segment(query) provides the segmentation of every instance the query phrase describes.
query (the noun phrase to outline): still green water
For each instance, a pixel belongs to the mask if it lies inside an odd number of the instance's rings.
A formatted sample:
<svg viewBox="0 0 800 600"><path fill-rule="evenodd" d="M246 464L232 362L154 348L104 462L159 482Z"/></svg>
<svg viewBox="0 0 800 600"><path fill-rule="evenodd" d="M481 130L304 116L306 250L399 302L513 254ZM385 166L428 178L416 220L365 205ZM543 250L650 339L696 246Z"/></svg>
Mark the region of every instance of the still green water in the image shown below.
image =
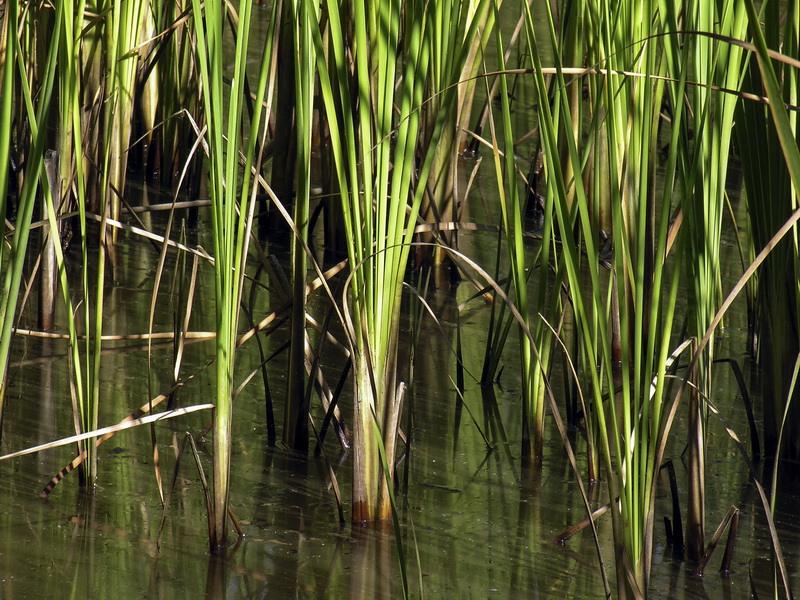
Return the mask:
<svg viewBox="0 0 800 600"><path fill-rule="evenodd" d="M339 524L335 498L329 484L327 460L336 472L347 510L351 463L332 436L327 437L325 458L305 457L268 444L263 383L259 374L235 400L231 501L245 534L222 557L208 555L205 505L196 469L188 454L183 461L159 549L156 542L162 512L153 466L150 432L146 426L120 433L100 448L99 483L94 495L84 495L73 472L46 501L36 495L74 455L72 445L0 463L0 597L5 599L50 598L316 598L389 599L403 596L396 546L390 533ZM502 376L493 398L468 377L462 407L454 390L455 305L471 296L474 289L466 281L428 295L442 321L441 330L427 317L422 323L409 404L414 420L402 424L411 446L398 468L401 519L410 591L413 598L603 598L599 560L590 531L582 531L562 546L547 541L584 517L583 504L555 428L551 431L540 481L529 483L519 473L519 443L521 412L514 342L508 343ZM707 536L732 504L742 510L732 574L719 575L720 546L703 578L694 575L665 542L661 518L672 515L665 481L659 495L652 598L750 598L750 575L764 598L772 587L769 542L760 504L742 461L719 422L710 421L707 472ZM72 434L73 430L65 342L17 337L3 435L3 454ZM171 344L155 345L150 360L142 342L108 342L103 356L101 425L113 424L169 386L172 366ZM158 254L147 244L124 235L119 249L115 283L107 288L106 334L145 333ZM777 521L790 570L796 573L800 541L796 513L800 494L792 472L781 477ZM171 482L176 453L187 430L197 436L211 416L203 411L155 426L165 487ZM474 373L480 372L490 308L473 301L461 315L465 365ZM744 416L730 372L717 369L718 401L731 425L746 439ZM213 321L213 280L208 266L201 266L191 330L209 330ZM740 315L730 318L718 354L746 362L742 342L744 319ZM154 331L171 331L175 302L170 298L174 256L161 287ZM181 407L210 401L212 371L202 372L177 398ZM269 382L280 428L286 360L282 354L269 365ZM209 342L190 343L181 373L184 378L203 366L214 350ZM237 384L260 364L258 346L252 341L239 350ZM466 252L488 252L482 260L491 262L493 233L460 238ZM603 518L596 524L613 587L610 520ZM680 486L685 493L679 421L668 457L675 461ZM274 291L256 292L253 305L262 316L278 303ZM324 355L329 378L334 381L345 361L334 349ZM265 355L279 348L287 334L284 328L262 339ZM589 488L596 507L607 501L603 484ZM210 472L209 448L198 445L206 471ZM193 243L202 243L206 234L202 226L192 232ZM325 317L321 303L311 305L319 321ZM342 408L348 416L350 392L346 387ZM22 326L33 324L32 309L24 313ZM579 462L586 447L577 435ZM164 229L155 215L150 226Z"/></svg>

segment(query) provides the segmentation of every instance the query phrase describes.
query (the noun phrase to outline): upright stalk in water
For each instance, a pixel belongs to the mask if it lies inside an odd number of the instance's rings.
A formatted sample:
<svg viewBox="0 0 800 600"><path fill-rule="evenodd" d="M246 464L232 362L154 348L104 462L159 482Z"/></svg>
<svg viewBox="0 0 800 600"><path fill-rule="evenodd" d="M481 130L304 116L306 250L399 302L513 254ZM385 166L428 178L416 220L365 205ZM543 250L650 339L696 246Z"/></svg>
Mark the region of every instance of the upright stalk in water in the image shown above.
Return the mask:
<svg viewBox="0 0 800 600"><path fill-rule="evenodd" d="M397 394L397 353L402 285L417 217L437 146L457 93L454 85L462 71L481 23L485 22L488 3L409 1L388 0L381 2L359 0L346 4L325 0L327 27L324 38L314 0L302 1L312 24L320 86L328 122L352 272L346 301L351 306L349 336L355 376L355 408L353 520L358 521L385 519L391 515L386 482L391 486L392 469L382 476L376 435L382 436L389 466L393 460L400 406ZM425 147L419 147L420 112L432 62L433 41L440 33L433 28L436 9L449 16L452 63L447 80L443 80L438 112Z"/></svg>
<svg viewBox="0 0 800 600"><path fill-rule="evenodd" d="M692 107L693 122L685 121L679 132L680 147L678 184L681 188L683 222L682 230L686 237L687 250L686 254L689 294L688 332L698 340L703 337L721 303L720 258L722 219L725 208L726 182L735 108L738 100L735 95L714 90L712 86L733 90L740 89L743 75L741 49L705 36L688 34L686 40L673 35L667 42L673 46L666 55L670 61L669 72L679 72L680 63L691 64L692 79L699 84L685 87L677 81L670 86L672 105L687 103ZM690 560L699 561L705 551L704 534L704 512L705 399L712 397L712 367L714 356L713 337L692 375L697 385L690 398L689 469L687 529L687 549ZM718 4L700 1L686 3L683 8L684 29L692 31L714 31L740 39L746 34L746 14L740 1L730 0ZM672 27L678 30L677 15L671 14Z"/></svg>
<svg viewBox="0 0 800 600"><path fill-rule="evenodd" d="M192 1L210 158L209 173L215 265L216 361L215 412L213 432L213 519L209 519L209 541L212 552L219 549L227 543L227 520L230 468L232 401L237 325L254 204L255 188L252 184L253 155L259 131L269 63L272 50L275 15L274 11L262 58L254 108L244 154L244 170L240 171L239 155L242 142L243 110L245 99L245 75L252 2L241 2L239 17L229 15L232 7L223 0ZM230 16L234 24L235 45L229 86L223 79L223 24ZM225 93L230 90L226 103Z"/></svg>
<svg viewBox="0 0 800 600"><path fill-rule="evenodd" d="M553 204L559 235L559 252L579 334L580 363L590 384L586 394L597 417L599 444L611 498L620 498L611 504L619 597L639 597L647 592L653 529L652 492L659 466L655 462L660 442L668 434L664 413L665 368L673 326L679 269L665 270L668 255L667 236L676 157L675 135L664 170L665 184L663 192L656 191L655 182L659 116L664 84L652 77L665 73L664 46L650 34L667 27L665 11L675 10L673 3L592 1L586 21L587 63L607 71L592 77L588 101L593 113L580 140L570 135L558 137L559 128L569 131L573 124L569 119L571 102L563 72L558 72L554 81L555 95L552 110L548 102L539 102L541 131L548 179L548 202ZM610 196L613 247L610 259L601 256L599 222L591 201ZM539 97L547 95L533 20L529 12L527 28ZM560 67L562 53L549 4L545 3L556 68ZM562 165L558 142L566 140L569 169ZM592 175L587 177L586 144L595 156ZM619 359L615 357L611 330L619 331ZM674 113L675 128L680 127L682 105ZM629 77L621 71L640 73L644 77Z"/></svg>
<svg viewBox="0 0 800 600"><path fill-rule="evenodd" d="M5 239L5 216L7 212L9 173L12 129L12 113L16 64L16 51L15 34L17 26L17 1L13 0L6 4L0 40L0 67L2 67L2 89L0 93L0 153L0 239ZM3 273L3 286L0 298L0 358L0 432L2 428L2 419L7 380L6 375L10 345L11 327L16 309L17 297L6 292L6 273ZM0 244L0 265L5 264L5 244Z"/></svg>

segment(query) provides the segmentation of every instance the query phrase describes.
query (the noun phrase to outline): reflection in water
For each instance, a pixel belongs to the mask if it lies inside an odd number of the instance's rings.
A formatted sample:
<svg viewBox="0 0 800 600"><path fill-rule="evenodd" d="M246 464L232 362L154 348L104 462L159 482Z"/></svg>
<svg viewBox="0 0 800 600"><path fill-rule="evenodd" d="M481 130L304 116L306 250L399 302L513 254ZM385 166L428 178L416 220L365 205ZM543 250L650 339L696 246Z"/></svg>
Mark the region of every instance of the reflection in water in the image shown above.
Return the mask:
<svg viewBox="0 0 800 600"><path fill-rule="evenodd" d="M392 599L393 566L396 562L396 547L392 536L388 534L388 526L384 532L381 526L373 527L364 527L356 525L353 529L351 544L351 574L350 600Z"/></svg>
<svg viewBox="0 0 800 600"><path fill-rule="evenodd" d="M205 593L205 598L209 600L226 600L228 597L227 593L228 585L228 575L230 568L226 557L232 550L225 548L218 554L209 554L208 559ZM242 597L240 593L230 597ZM235 587L231 591L232 593L237 591Z"/></svg>
<svg viewBox="0 0 800 600"><path fill-rule="evenodd" d="M83 490L78 493L76 501L76 514L69 519L72 524L72 534L66 557L67 571L73 573L72 584L73 589L82 590L90 590L96 580L96 573L95 569L96 541L95 535L84 533L89 532L94 528L96 515L96 504L94 494L87 494Z"/></svg>

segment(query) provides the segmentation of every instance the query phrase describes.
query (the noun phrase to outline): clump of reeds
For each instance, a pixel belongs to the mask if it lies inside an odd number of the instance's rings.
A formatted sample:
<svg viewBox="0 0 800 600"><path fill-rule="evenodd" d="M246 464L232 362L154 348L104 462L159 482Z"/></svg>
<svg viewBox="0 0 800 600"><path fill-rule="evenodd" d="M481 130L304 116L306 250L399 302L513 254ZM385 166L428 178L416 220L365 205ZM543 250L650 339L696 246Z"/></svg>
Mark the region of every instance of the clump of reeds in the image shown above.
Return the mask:
<svg viewBox="0 0 800 600"><path fill-rule="evenodd" d="M399 354L402 289L418 222L456 219L453 205L454 167L474 83L469 82L493 33L501 72L505 67L499 2L295 0L274 5L254 93L245 70L253 3L192 0L191 9L170 11L158 2L118 2L99 15L89 15L86 2L32 7L47 25L39 29L22 20L17 0L4 5L0 56L0 215L13 212L13 233L0 221L3 286L0 307L0 418L7 381L5 375L37 196L42 193L50 235L57 236L63 206L76 204L83 272L80 291L68 289L60 243L53 250L68 321L76 412L90 485L96 476L93 431L97 430L105 266L115 237L108 228L117 220L136 115L147 111L146 140L160 139L167 172L180 163L174 114L188 108L143 91L159 79L200 90L199 131L207 146L214 261L216 352L213 498L208 536L213 551L226 545L235 349L258 186L272 193L261 177L279 39L291 40L292 80L276 82L293 92L294 171L271 175L295 182L293 215L283 205L293 190L274 198L293 234L291 375L283 440L291 447L308 448L306 272L308 268L313 112L318 107L332 161L331 181L345 236L350 271L343 299L334 298L346 331L355 382L353 521L387 519L393 512L392 476L404 394ZM767 428L776 446L793 395L798 333L797 238L776 242L797 219L796 194L800 173L795 123L783 103L797 104L797 63L780 59L777 76L766 44L797 54L798 11L793 8L780 31L780 5L767 2L765 39L752 2L596 1L563 4L557 19L549 2L543 6L551 47L538 40L530 7L523 8L530 72L536 89L546 185L542 242L532 254L527 247L506 75L498 81L500 118L489 112L500 221L508 251L509 295L493 283L519 325L524 404L523 457L534 466L544 454L545 396L553 351L569 311L575 336L570 361L580 390L591 477L607 479L620 597L647 594L653 538L656 480L682 391L671 401L667 391L668 367L698 338L691 377L690 557L703 551L704 406L713 392L714 329L727 306L717 270L733 112L743 78L766 89L770 105L742 104L739 120L755 252L765 267L759 276L762 361L772 366L766 390L782 402L767 407ZM26 157L14 211L8 211L12 146ZM680 282L690 290L685 333L676 313ZM51 143L60 155L59 178L42 177ZM436 256L456 255L445 236L435 235ZM177 53L164 69L154 61L167 46ZM734 41L745 36L746 13L755 40L753 47ZM744 76L744 51L755 47L757 57ZM139 97L160 102L160 110L143 111ZM541 56L554 56L548 82ZM789 446L798 453L797 432L790 425ZM45 127L58 110L57 136ZM532 268L539 269L535 293L529 290ZM103 54L103 70L87 58ZM225 56L226 44L234 46L229 69ZM90 210L101 223L93 234ZM504 339L511 320L498 329Z"/></svg>
<svg viewBox="0 0 800 600"><path fill-rule="evenodd" d="M226 2L193 0L192 4L203 97L205 124L209 153L209 193L211 204L215 264L216 364L215 408L213 434L213 518L209 519L209 543L213 551L227 544L228 499L230 476L231 429L235 355L242 289L254 212L256 189L252 169L256 162L255 151L262 127L263 100L265 96L273 47L273 36L267 38L263 51L253 112L250 119L250 136L243 140L247 53L249 40L252 3L243 2L237 15ZM234 48L230 87L225 83L224 40L223 32L227 21L233 22ZM243 170L240 164L240 149L244 148Z"/></svg>

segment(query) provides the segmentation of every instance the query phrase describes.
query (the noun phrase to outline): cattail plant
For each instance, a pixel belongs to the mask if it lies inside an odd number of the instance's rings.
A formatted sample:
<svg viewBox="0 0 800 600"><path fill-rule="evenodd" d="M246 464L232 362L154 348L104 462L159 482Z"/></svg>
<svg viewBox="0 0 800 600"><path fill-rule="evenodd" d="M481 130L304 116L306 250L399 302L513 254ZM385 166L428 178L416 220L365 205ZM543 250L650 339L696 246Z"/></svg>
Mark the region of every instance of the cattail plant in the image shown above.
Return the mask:
<svg viewBox="0 0 800 600"><path fill-rule="evenodd" d="M250 136L243 140L246 66L252 3L242 2L238 15L231 14L232 6L220 0L192 0L193 16L202 89L206 133L209 151L209 195L212 201L211 206L215 262L216 368L215 407L213 434L213 514L209 518L209 541L212 552L222 548L227 542L228 499L230 475L231 431L235 353L242 289L255 204L256 187L252 173L256 145L262 128L263 101L267 85L268 68L272 54L275 16L273 11L272 28L264 46L253 114L249 124ZM223 29L228 18L232 21L235 34L232 73L225 73ZM239 161L243 153L243 172ZM223 78L230 77L230 86Z"/></svg>
<svg viewBox="0 0 800 600"><path fill-rule="evenodd" d="M655 2L615 3L600 1L592 4L587 22L587 60L602 72L589 76L589 101L592 112L588 131L579 139L571 135L558 137L558 127L571 132L570 101L551 10L546 6L556 70L554 108L546 102L539 102L539 117L548 183L548 202L552 203L559 233L560 253L580 341L578 351L590 382L584 393L597 417L600 454L605 468L611 506L620 597L638 597L647 589L653 529L651 492L658 470L654 457L665 432L664 405L665 364L669 354L680 270L667 270L667 235L676 161L676 145L672 145L665 169L663 193L655 190L658 125L664 84L653 77L665 73L664 46L648 34L665 26L665 16ZM601 235L592 199L610 197L613 246L610 260L601 260ZM527 30L539 98L547 97L539 44L529 11ZM559 154L559 139L566 140L570 169L565 169ZM683 107L677 106L673 117L679 126ZM593 161L590 177L583 179L588 159ZM569 171L575 173L570 181L564 177ZM588 144L593 152L587 153L582 144Z"/></svg>
<svg viewBox="0 0 800 600"><path fill-rule="evenodd" d="M686 86L677 81L670 86L670 107L687 102L691 109L692 120L684 119L679 132L679 169L677 190L681 199L681 226L685 236L689 297L688 333L698 340L703 337L721 303L722 288L719 271L722 227L734 116L739 97L730 92L741 89L743 70L743 52L741 48L701 35L690 35L685 37L671 36L664 41L674 47L666 55L669 61L669 72L676 73L686 65L691 65L693 85ZM690 402L688 502L686 541L689 559L699 561L705 551L704 534L705 511L704 482L706 399L712 397L712 367L715 356L713 336L698 364ZM740 39L746 34L746 15L741 2L729 1L721 4L693 2L684 5L682 15L669 13L671 29L678 31L678 19L683 16L685 29L696 31L714 31L720 35Z"/></svg>
<svg viewBox="0 0 800 600"><path fill-rule="evenodd" d="M387 519L391 513L389 497L401 403L398 369L398 346L401 294L414 228L443 127L454 104L457 83L488 8L488 2L369 2L361 0L345 5L325 1L327 20L325 32L313 28L320 87L328 123L351 268L348 290L349 337L355 382L353 521ZM424 92L431 76L429 66L439 58L433 45L436 10L448 15L453 39L451 66L442 78L438 112L425 147L418 146ZM316 2L305 0L302 7L318 23ZM378 450L383 446L389 471L382 473Z"/></svg>

